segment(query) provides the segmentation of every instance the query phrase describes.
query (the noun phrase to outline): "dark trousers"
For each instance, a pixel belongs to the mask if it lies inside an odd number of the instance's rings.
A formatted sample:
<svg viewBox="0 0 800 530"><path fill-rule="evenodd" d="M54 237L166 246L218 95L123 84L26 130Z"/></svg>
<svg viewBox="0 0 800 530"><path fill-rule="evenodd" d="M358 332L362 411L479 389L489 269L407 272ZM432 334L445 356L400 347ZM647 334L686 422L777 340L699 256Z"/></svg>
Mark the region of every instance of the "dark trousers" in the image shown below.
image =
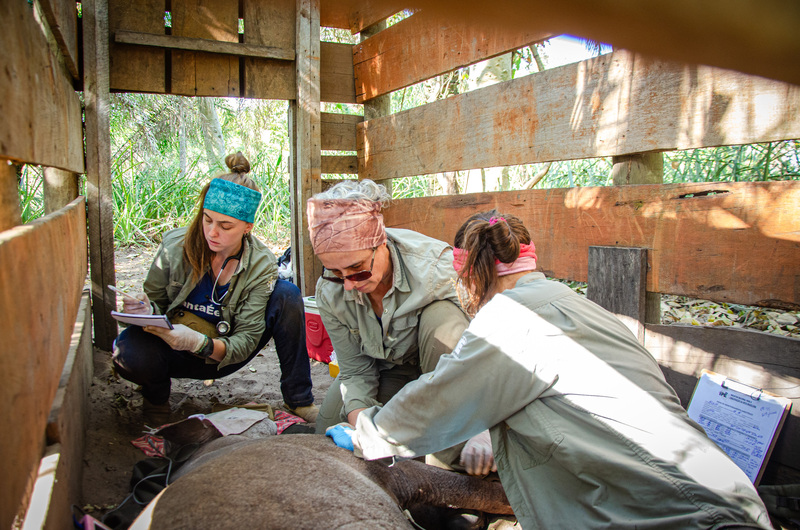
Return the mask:
<svg viewBox="0 0 800 530"><path fill-rule="evenodd" d="M293 283L278 279L269 300L265 312L266 329L254 351L244 361L217 369L218 363L209 363L185 351L174 350L158 337L137 326L129 326L116 338L113 359L114 367L122 377L142 386L142 395L153 404L165 403L170 397L171 378L216 379L232 374L250 362L267 343L273 337L281 370L280 388L285 402L291 408L310 405L313 401L309 359L306 346L304 306L300 291Z"/></svg>

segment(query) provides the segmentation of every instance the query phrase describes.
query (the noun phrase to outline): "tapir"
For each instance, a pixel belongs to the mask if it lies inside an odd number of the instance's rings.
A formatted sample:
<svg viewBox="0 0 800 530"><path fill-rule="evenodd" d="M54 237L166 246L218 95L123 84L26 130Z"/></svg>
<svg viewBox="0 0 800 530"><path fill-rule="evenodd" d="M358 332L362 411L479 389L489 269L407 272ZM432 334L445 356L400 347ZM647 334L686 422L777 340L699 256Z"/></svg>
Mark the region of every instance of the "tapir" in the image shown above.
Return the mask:
<svg viewBox="0 0 800 530"><path fill-rule="evenodd" d="M481 479L442 469L414 460L392 463L391 459L376 461L365 461L338 447L328 437L312 434L290 434L253 440L230 436L209 442L177 472L175 480L150 503L132 525L132 529L170 530L211 528L310 529L413 529L409 510L423 506L455 508L497 514L513 514L499 481Z"/></svg>

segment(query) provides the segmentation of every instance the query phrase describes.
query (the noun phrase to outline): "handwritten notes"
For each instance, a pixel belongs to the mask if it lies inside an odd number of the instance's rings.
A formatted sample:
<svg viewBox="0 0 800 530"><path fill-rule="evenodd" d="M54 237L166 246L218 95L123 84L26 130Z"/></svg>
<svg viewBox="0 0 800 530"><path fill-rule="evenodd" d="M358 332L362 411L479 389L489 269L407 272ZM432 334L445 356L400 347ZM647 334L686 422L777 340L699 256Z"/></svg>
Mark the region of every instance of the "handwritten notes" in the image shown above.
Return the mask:
<svg viewBox="0 0 800 530"><path fill-rule="evenodd" d="M717 443L746 474L757 485L773 447L776 438L790 406L790 401L725 377L719 374L705 370L699 380L687 410L690 417L700 424L712 440Z"/></svg>

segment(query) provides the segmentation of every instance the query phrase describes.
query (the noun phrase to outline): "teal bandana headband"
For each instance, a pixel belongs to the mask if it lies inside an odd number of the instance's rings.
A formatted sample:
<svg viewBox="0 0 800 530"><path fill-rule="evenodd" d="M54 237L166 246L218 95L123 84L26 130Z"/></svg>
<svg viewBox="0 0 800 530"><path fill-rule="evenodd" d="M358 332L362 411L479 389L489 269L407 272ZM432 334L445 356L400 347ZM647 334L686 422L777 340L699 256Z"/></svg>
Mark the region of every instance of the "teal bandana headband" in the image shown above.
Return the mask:
<svg viewBox="0 0 800 530"><path fill-rule="evenodd" d="M262 196L260 192L227 180L215 178L211 182L204 201L203 208L250 223L254 222L256 212Z"/></svg>

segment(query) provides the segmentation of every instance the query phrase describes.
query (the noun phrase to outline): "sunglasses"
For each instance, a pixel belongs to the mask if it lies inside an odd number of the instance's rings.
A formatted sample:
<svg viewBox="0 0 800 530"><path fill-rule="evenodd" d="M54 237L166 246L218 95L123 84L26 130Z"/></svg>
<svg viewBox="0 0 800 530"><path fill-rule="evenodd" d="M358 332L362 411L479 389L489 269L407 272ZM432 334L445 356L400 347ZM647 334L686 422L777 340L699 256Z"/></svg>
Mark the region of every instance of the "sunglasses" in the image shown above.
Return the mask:
<svg viewBox="0 0 800 530"><path fill-rule="evenodd" d="M347 280L354 282L360 282L371 278L375 255L378 247L374 247L369 269L360 271L349 275L343 276L338 272L331 271L323 267L322 278L335 283L343 284ZM326 274L326 272L334 275L332 276Z"/></svg>

